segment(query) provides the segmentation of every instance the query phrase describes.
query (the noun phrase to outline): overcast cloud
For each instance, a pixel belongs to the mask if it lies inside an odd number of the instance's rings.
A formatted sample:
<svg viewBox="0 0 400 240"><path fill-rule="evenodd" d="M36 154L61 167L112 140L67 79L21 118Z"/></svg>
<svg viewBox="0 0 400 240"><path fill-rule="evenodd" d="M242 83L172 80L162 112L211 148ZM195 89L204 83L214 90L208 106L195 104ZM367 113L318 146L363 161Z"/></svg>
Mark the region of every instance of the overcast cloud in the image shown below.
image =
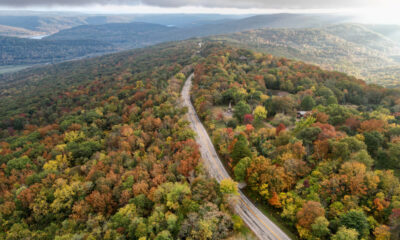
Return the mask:
<svg viewBox="0 0 400 240"><path fill-rule="evenodd" d="M19 7L27 7L38 6L42 7L57 6L83 6L96 4L103 5L143 5L163 7L177 7L194 6L214 8L214 7L223 8L292 8L296 9L323 8L340 8L369 7L394 4L398 0L0 0L0 6Z"/></svg>

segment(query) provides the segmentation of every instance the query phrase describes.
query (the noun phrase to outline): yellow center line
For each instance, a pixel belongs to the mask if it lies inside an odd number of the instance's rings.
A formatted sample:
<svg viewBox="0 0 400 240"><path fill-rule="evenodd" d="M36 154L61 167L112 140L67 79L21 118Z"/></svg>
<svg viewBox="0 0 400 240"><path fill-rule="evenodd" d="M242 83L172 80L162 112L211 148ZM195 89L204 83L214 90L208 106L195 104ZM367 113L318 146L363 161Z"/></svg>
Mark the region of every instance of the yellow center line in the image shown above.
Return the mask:
<svg viewBox="0 0 400 240"><path fill-rule="evenodd" d="M240 200L251 213L266 227L276 238L280 240L280 239L276 234L275 232L271 230L265 222L258 217L252 209L248 206L246 202L241 199Z"/></svg>
<svg viewBox="0 0 400 240"><path fill-rule="evenodd" d="M281 239L275 232L271 230L265 222L257 216L257 215L248 205L244 200L240 198L240 200L244 205L251 213L253 215L272 233L275 237L276 238L279 240ZM211 149L211 148L208 143L210 142L208 140L206 145L210 154L211 154L210 158L212 159L217 168L218 173L224 178L225 178L225 173L224 175L219 165L214 157L213 152ZM195 116L196 113L193 107L194 106L190 106ZM205 133L202 131L200 131L200 134L204 137L205 137ZM202 123L200 123L202 128L204 129ZM194 123L196 120L198 119L194 119ZM193 126L194 128L194 124L192 124ZM205 139L207 139L206 137ZM228 178L230 178L229 176ZM208 138L208 135L207 136Z"/></svg>
<svg viewBox="0 0 400 240"><path fill-rule="evenodd" d="M244 200L240 198L240 200L245 206L252 214L253 215L270 231L276 238L280 240L280 239L275 232L271 230L265 222L257 216L257 215L248 205ZM222 171L218 163L217 165L213 156L210 157L214 160L214 164L216 165L218 171L223 178L224 176L224 174L222 174ZM207 146L207 147L210 152L212 152L210 147L208 143ZM204 134L203 132L202 134Z"/></svg>

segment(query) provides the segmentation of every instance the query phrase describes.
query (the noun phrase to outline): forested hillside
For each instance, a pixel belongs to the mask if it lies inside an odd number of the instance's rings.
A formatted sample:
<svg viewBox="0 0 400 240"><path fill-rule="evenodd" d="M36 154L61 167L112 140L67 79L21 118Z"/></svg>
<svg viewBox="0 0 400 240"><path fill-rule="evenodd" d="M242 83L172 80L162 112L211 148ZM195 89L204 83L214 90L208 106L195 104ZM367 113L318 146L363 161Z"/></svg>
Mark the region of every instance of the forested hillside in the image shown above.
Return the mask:
<svg viewBox="0 0 400 240"><path fill-rule="evenodd" d="M222 21L218 21L201 24L185 25L178 27L166 27L167 23L156 24L144 22L120 23L112 23L96 25L84 25L66 29L47 37L47 39L60 40L93 39L110 43L126 48L141 47L163 42L188 39L194 37L201 37L219 34L238 32L251 29L268 28L299 28L323 26L344 21L344 17L327 16L307 14L270 14L266 15L253 16L241 19L233 19ZM152 21L143 17L139 17L135 20ZM158 18L155 17L154 21ZM165 22L168 22L166 18Z"/></svg>
<svg viewBox="0 0 400 240"><path fill-rule="evenodd" d="M377 32L391 39L400 43L400 25L384 25L378 24L376 25L367 25L367 27L373 31Z"/></svg>
<svg viewBox="0 0 400 240"><path fill-rule="evenodd" d="M341 24L318 28L286 29L264 29L254 30L220 36L212 37L212 39L220 40L224 40L240 46L250 47L256 50L279 56L296 59L310 63L316 64L327 70L334 70L342 72L362 78L371 83L375 83L387 86L394 87L399 86L398 81L400 74L397 70L400 65L398 57L400 54L400 45L396 42L389 39L382 35L367 28L366 26L357 24Z"/></svg>
<svg viewBox="0 0 400 240"><path fill-rule="evenodd" d="M0 24L0 36L19 37L29 37L34 36L40 34L39 32L35 32L27 29L22 28L14 27L3 25Z"/></svg>
<svg viewBox="0 0 400 240"><path fill-rule="evenodd" d="M64 63L4 76L0 80L0 239L206 239L224 239L243 227L241 220L236 216L231 216L227 200L233 192L229 181L220 187L215 180L207 178L201 165L198 147L193 139L194 135L184 117L185 109L179 108L177 103L179 92L197 50L198 42L182 42L178 44L170 44L92 59Z"/></svg>
<svg viewBox="0 0 400 240"><path fill-rule="evenodd" d="M0 36L0 65L21 65L30 64L49 63L53 63L72 59L91 55L102 54L117 50L114 46L108 43L94 40L44 40L26 39L10 37L4 37Z"/></svg>
<svg viewBox="0 0 400 240"><path fill-rule="evenodd" d="M163 25L137 22L131 23L113 23L98 25L84 25L61 31L46 38L50 40L88 40L88 39L100 41L115 45L122 49L137 48L152 45L163 42L175 40L174 31L178 29L172 27L168 27Z"/></svg>
<svg viewBox="0 0 400 240"><path fill-rule="evenodd" d="M286 59L217 44L206 46L202 53L204 57L195 67L195 76L192 91L193 102L199 116L207 127L216 148L236 180L247 184L245 191L261 204L268 207L302 239L398 239L400 231L400 182L398 176L400 168L400 113L400 91L376 86L338 72L328 72L317 67Z"/></svg>

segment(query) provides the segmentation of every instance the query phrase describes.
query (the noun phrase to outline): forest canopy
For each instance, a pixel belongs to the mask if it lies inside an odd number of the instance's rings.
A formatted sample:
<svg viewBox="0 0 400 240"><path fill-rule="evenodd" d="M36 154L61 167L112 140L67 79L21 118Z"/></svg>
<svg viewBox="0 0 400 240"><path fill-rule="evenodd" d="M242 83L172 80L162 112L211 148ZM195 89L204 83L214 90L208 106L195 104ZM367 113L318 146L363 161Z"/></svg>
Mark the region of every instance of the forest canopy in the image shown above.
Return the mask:
<svg viewBox="0 0 400 240"><path fill-rule="evenodd" d="M22 72L3 78L0 84L0 217L0 239L203 239L224 239L244 227L240 218L232 214L227 200L230 194L220 187L217 181L208 177L201 166L199 149L184 117L186 110L178 106L179 91L190 70L197 43L189 41L178 44L168 44L142 50L131 51L88 60L70 62Z"/></svg>
<svg viewBox="0 0 400 240"><path fill-rule="evenodd" d="M302 239L390 239L399 235L400 185L398 175L400 168L399 122L400 91L369 84L341 73L325 71L318 67L287 59L217 44L210 44L203 51L204 59L199 60L196 66L192 96L197 113L203 121L219 154L229 168L236 180L247 184L245 191L256 201L272 209L277 217Z"/></svg>

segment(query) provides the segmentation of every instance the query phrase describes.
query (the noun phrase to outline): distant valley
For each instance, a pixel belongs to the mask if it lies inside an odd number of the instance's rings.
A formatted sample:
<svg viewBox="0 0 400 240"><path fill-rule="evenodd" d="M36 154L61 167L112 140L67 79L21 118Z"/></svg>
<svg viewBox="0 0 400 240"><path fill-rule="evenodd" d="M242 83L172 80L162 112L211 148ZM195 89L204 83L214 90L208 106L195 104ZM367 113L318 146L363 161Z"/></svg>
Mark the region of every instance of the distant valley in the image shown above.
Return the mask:
<svg viewBox="0 0 400 240"><path fill-rule="evenodd" d="M13 25L2 29L1 24L7 24L4 18L0 18L0 34L8 29L12 29L15 37L25 36L35 32L39 39L25 39L6 37L0 37L0 65L11 65L13 70L15 65L52 63L130 49L139 48L166 42L184 40L197 37L206 37L212 40L229 42L231 44L250 48L275 55L299 60L318 65L328 70L334 70L347 73L370 82L392 87L398 87L397 79L400 75L400 29L394 25L367 25L348 23L352 21L351 17L342 16L307 14L272 14L245 17L241 18L229 16L225 18L213 15L205 16L194 15L191 21L189 15L178 15L170 17L160 16L134 16L114 17L106 16L50 18L31 17L33 22L29 25L13 21ZM45 36L51 31L57 28L56 33Z"/></svg>
<svg viewBox="0 0 400 240"><path fill-rule="evenodd" d="M398 79L400 75L400 65L399 61L400 49L399 44L379 33L374 32L364 25L358 24L340 24L317 28L287 29L262 29L212 37L210 39L227 41L227 42L243 46L247 46L273 55L296 59L319 65L325 69L343 72L362 78L369 82L382 84L388 86L398 86Z"/></svg>

